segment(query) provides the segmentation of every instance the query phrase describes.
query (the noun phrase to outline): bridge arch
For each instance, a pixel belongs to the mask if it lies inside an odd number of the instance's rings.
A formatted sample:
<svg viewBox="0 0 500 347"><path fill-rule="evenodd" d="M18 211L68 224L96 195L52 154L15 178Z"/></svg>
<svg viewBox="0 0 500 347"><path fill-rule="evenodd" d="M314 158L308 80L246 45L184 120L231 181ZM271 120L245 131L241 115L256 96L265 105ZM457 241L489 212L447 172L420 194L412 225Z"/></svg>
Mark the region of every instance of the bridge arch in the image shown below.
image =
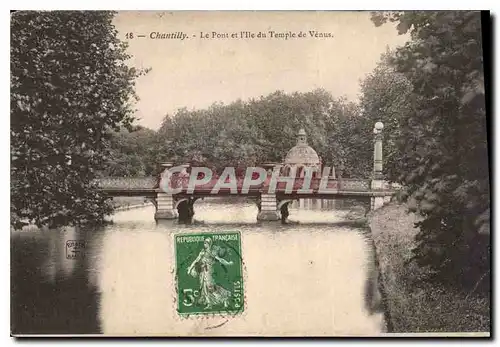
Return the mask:
<svg viewBox="0 0 500 347"><path fill-rule="evenodd" d="M174 205L174 209L178 209L179 205L183 202L187 202L191 199L187 198L182 198L180 199L175 201Z"/></svg>
<svg viewBox="0 0 500 347"><path fill-rule="evenodd" d="M192 222L192 219L194 215L194 204L200 197L182 197L177 200L177 199L173 201L173 210L177 210L178 216L178 220L180 223L184 223L188 224Z"/></svg>
<svg viewBox="0 0 500 347"><path fill-rule="evenodd" d="M249 196L249 197L233 195L225 196L209 196L197 197L181 196L175 199L172 206L178 213L179 221L185 223L193 222L198 223L202 222L211 223L225 223L229 222L242 223L251 223L255 221L255 217L259 210L259 202L257 196ZM234 203L242 204L237 210L233 209ZM231 212L228 214L225 208L230 208ZM214 209L221 211L214 213ZM203 202L198 203L198 199Z"/></svg>
<svg viewBox="0 0 500 347"><path fill-rule="evenodd" d="M284 199L279 202L277 206L277 210L280 210L282 206L283 207L286 204L292 203L293 201L298 200L300 199Z"/></svg>

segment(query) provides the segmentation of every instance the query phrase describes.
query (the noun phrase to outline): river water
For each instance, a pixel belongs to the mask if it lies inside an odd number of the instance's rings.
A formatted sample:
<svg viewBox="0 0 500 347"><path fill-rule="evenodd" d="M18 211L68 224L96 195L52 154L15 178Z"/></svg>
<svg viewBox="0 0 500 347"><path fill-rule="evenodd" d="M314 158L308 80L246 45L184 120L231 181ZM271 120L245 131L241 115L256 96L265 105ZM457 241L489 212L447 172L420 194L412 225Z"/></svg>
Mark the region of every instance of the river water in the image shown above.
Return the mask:
<svg viewBox="0 0 500 347"><path fill-rule="evenodd" d="M188 226L167 222L156 223L153 218L154 210L152 206L118 212L112 217L113 224L97 230L79 230L68 228L57 230L28 230L12 233L11 241L12 334L87 334L189 336L193 335L220 336L238 335L279 336L372 336L385 332L384 313L371 311L367 299L367 284L373 275L373 251L365 229L345 224L347 212L319 207L307 209L290 208L290 218L301 223L284 226L278 223L256 224L257 207L245 202L217 203L200 201L195 204L195 219L203 222ZM194 316L187 318L179 318L175 305L176 289L173 235L177 233L198 233L215 231L240 231L241 235L245 298L245 310L239 315L232 317L218 316ZM67 241L84 241L85 249L77 256L68 258Z"/></svg>

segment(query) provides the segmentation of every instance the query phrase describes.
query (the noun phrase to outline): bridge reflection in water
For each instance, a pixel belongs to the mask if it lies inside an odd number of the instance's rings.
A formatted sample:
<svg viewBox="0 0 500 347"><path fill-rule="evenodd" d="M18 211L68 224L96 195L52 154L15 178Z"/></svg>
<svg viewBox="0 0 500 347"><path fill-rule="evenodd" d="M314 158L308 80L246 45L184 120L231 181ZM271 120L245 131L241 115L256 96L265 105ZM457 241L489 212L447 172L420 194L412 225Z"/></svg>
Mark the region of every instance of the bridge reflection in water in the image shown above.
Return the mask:
<svg viewBox="0 0 500 347"><path fill-rule="evenodd" d="M293 201L290 205L290 209L326 209L332 210L335 209L340 209L347 208L354 205L359 204L359 202L351 201L340 200L322 199L299 199Z"/></svg>
<svg viewBox="0 0 500 347"><path fill-rule="evenodd" d="M239 335L283 335L288 336L377 335L385 330L383 314L377 310L377 295L372 294L375 276L372 248L366 230L357 226L341 226L334 224L345 220L347 211L329 211L312 208L297 214L300 225L256 224L255 215L257 208L254 204L242 202L216 202L207 200L198 202L196 218L200 223L187 226L171 221L156 223L151 217L154 206L116 213L112 218L115 223L98 230L78 231L71 229L14 233L12 239L13 333L102 333L112 335L197 335L216 336ZM205 319L180 319L175 310L175 273L173 253L172 234L180 232L208 232L241 230L245 280L246 309L240 317L209 317ZM85 256L70 260L65 257L66 241L74 239L86 241Z"/></svg>

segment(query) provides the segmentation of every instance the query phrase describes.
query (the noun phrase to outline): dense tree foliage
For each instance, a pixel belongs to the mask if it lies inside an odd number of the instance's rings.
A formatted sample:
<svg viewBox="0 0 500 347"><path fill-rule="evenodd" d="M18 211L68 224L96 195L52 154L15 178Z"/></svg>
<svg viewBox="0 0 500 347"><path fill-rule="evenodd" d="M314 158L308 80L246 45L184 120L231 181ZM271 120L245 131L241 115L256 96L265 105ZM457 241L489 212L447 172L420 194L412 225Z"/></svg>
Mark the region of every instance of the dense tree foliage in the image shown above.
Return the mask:
<svg viewBox="0 0 500 347"><path fill-rule="evenodd" d="M157 168L157 162L156 160L158 148L156 144L157 139L157 133L153 130L139 126L133 126L129 129L123 128L113 134L109 143L109 154L107 163L102 174L103 176L124 177L141 177L155 175Z"/></svg>
<svg viewBox="0 0 500 347"><path fill-rule="evenodd" d="M179 164L186 163L205 165L220 171L227 166L237 166L244 167L271 162L281 162L290 148L296 144L298 131L302 126L308 134L308 142L318 153L325 165L335 166L336 172L344 177L370 177L373 160L372 128L374 123L373 119L365 119L357 105L342 98L335 99L326 91L319 89L311 92L287 94L280 91L259 98L246 101L239 100L227 105L216 103L206 109L194 110L180 109L173 115L167 115L158 131L141 128L134 132L123 131L115 133L108 168L104 174L115 176L155 175L158 171L158 164L167 161Z"/></svg>
<svg viewBox="0 0 500 347"><path fill-rule="evenodd" d="M354 176L362 176L367 177L370 173L371 157L368 164L358 160L354 154L356 150L355 144L361 138L371 138L371 129L366 133L362 134L356 131L358 124L361 120L359 106L342 99L335 99L328 93L323 90L316 90L312 92L287 94L279 91L263 97L244 102L240 100L228 105L215 104L207 109L190 111L181 108L174 116L166 116L158 132L159 160L173 161L179 163L186 162L210 165L216 169L232 165L239 165L243 167L270 162L281 162L286 154L296 143L298 129L303 127L308 135L308 142L318 153L325 165L334 165L339 173L345 177ZM371 142L367 150L371 152Z"/></svg>
<svg viewBox="0 0 500 347"><path fill-rule="evenodd" d="M140 73L126 65L126 45L117 38L117 33L112 23L113 13L96 11L51 11L43 12L28 11L13 13L11 20L11 225L19 227L26 223L55 226L75 223L100 222L108 211L104 199L94 188L91 182L106 160L110 132L131 124L133 111L131 104L134 100L134 80Z"/></svg>
<svg viewBox="0 0 500 347"><path fill-rule="evenodd" d="M398 127L397 136L392 144L397 160L387 162L390 178L404 183L411 210L419 212L424 218L418 225L420 229L418 236L419 245L414 251L416 261L423 266L428 266L435 278L453 280L459 279L472 286L489 268L489 239L480 234L489 234L490 194L481 27L481 20L479 12L428 12L374 13L373 20L378 26L388 20L398 23L398 30L402 33L410 32L412 38L405 46L397 49L388 61L397 74L402 74L411 84L411 93L404 89L403 102L398 102L397 91L386 83L383 91L373 86L365 90L364 98L373 109L396 110ZM370 93L380 93L380 97L373 98ZM381 106L376 105L375 99L380 100Z"/></svg>

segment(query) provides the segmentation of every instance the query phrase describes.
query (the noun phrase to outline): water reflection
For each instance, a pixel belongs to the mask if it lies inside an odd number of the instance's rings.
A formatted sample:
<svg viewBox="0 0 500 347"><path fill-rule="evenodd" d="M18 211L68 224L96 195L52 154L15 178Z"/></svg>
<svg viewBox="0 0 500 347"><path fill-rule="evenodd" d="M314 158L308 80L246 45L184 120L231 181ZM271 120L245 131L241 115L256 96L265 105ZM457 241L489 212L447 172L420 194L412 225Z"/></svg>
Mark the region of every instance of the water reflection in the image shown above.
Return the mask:
<svg viewBox="0 0 500 347"><path fill-rule="evenodd" d="M83 231L69 228L49 231L14 233L12 239L12 324L14 333L100 333L116 335L375 335L383 330L382 314L371 314L366 310L365 295L366 281L372 262L372 253L362 230L333 224L345 220L346 211L334 211L323 208L307 210L290 208L290 219L300 221L300 225L261 224L256 222L257 206L251 203L215 203L199 201L195 205L195 220L199 221L193 225L178 225L172 222L154 223L154 207L120 212L113 217L114 224L100 230ZM244 263L246 306L244 313L240 316L228 319L218 316L205 319L179 319L175 309L176 304L173 235L178 232L210 232L240 230L242 234L242 250ZM86 240L85 256L74 259L66 259L66 240Z"/></svg>
<svg viewBox="0 0 500 347"><path fill-rule="evenodd" d="M12 333L33 334L75 334L96 333L100 332L100 327L95 318L98 307L99 297L96 286L88 281L88 267L87 257L82 257L75 259L67 259L65 255L65 245L67 238L84 237L88 239L88 235L76 235L75 230L66 229L34 232L34 231L23 232L12 235L11 252L11 327Z"/></svg>

